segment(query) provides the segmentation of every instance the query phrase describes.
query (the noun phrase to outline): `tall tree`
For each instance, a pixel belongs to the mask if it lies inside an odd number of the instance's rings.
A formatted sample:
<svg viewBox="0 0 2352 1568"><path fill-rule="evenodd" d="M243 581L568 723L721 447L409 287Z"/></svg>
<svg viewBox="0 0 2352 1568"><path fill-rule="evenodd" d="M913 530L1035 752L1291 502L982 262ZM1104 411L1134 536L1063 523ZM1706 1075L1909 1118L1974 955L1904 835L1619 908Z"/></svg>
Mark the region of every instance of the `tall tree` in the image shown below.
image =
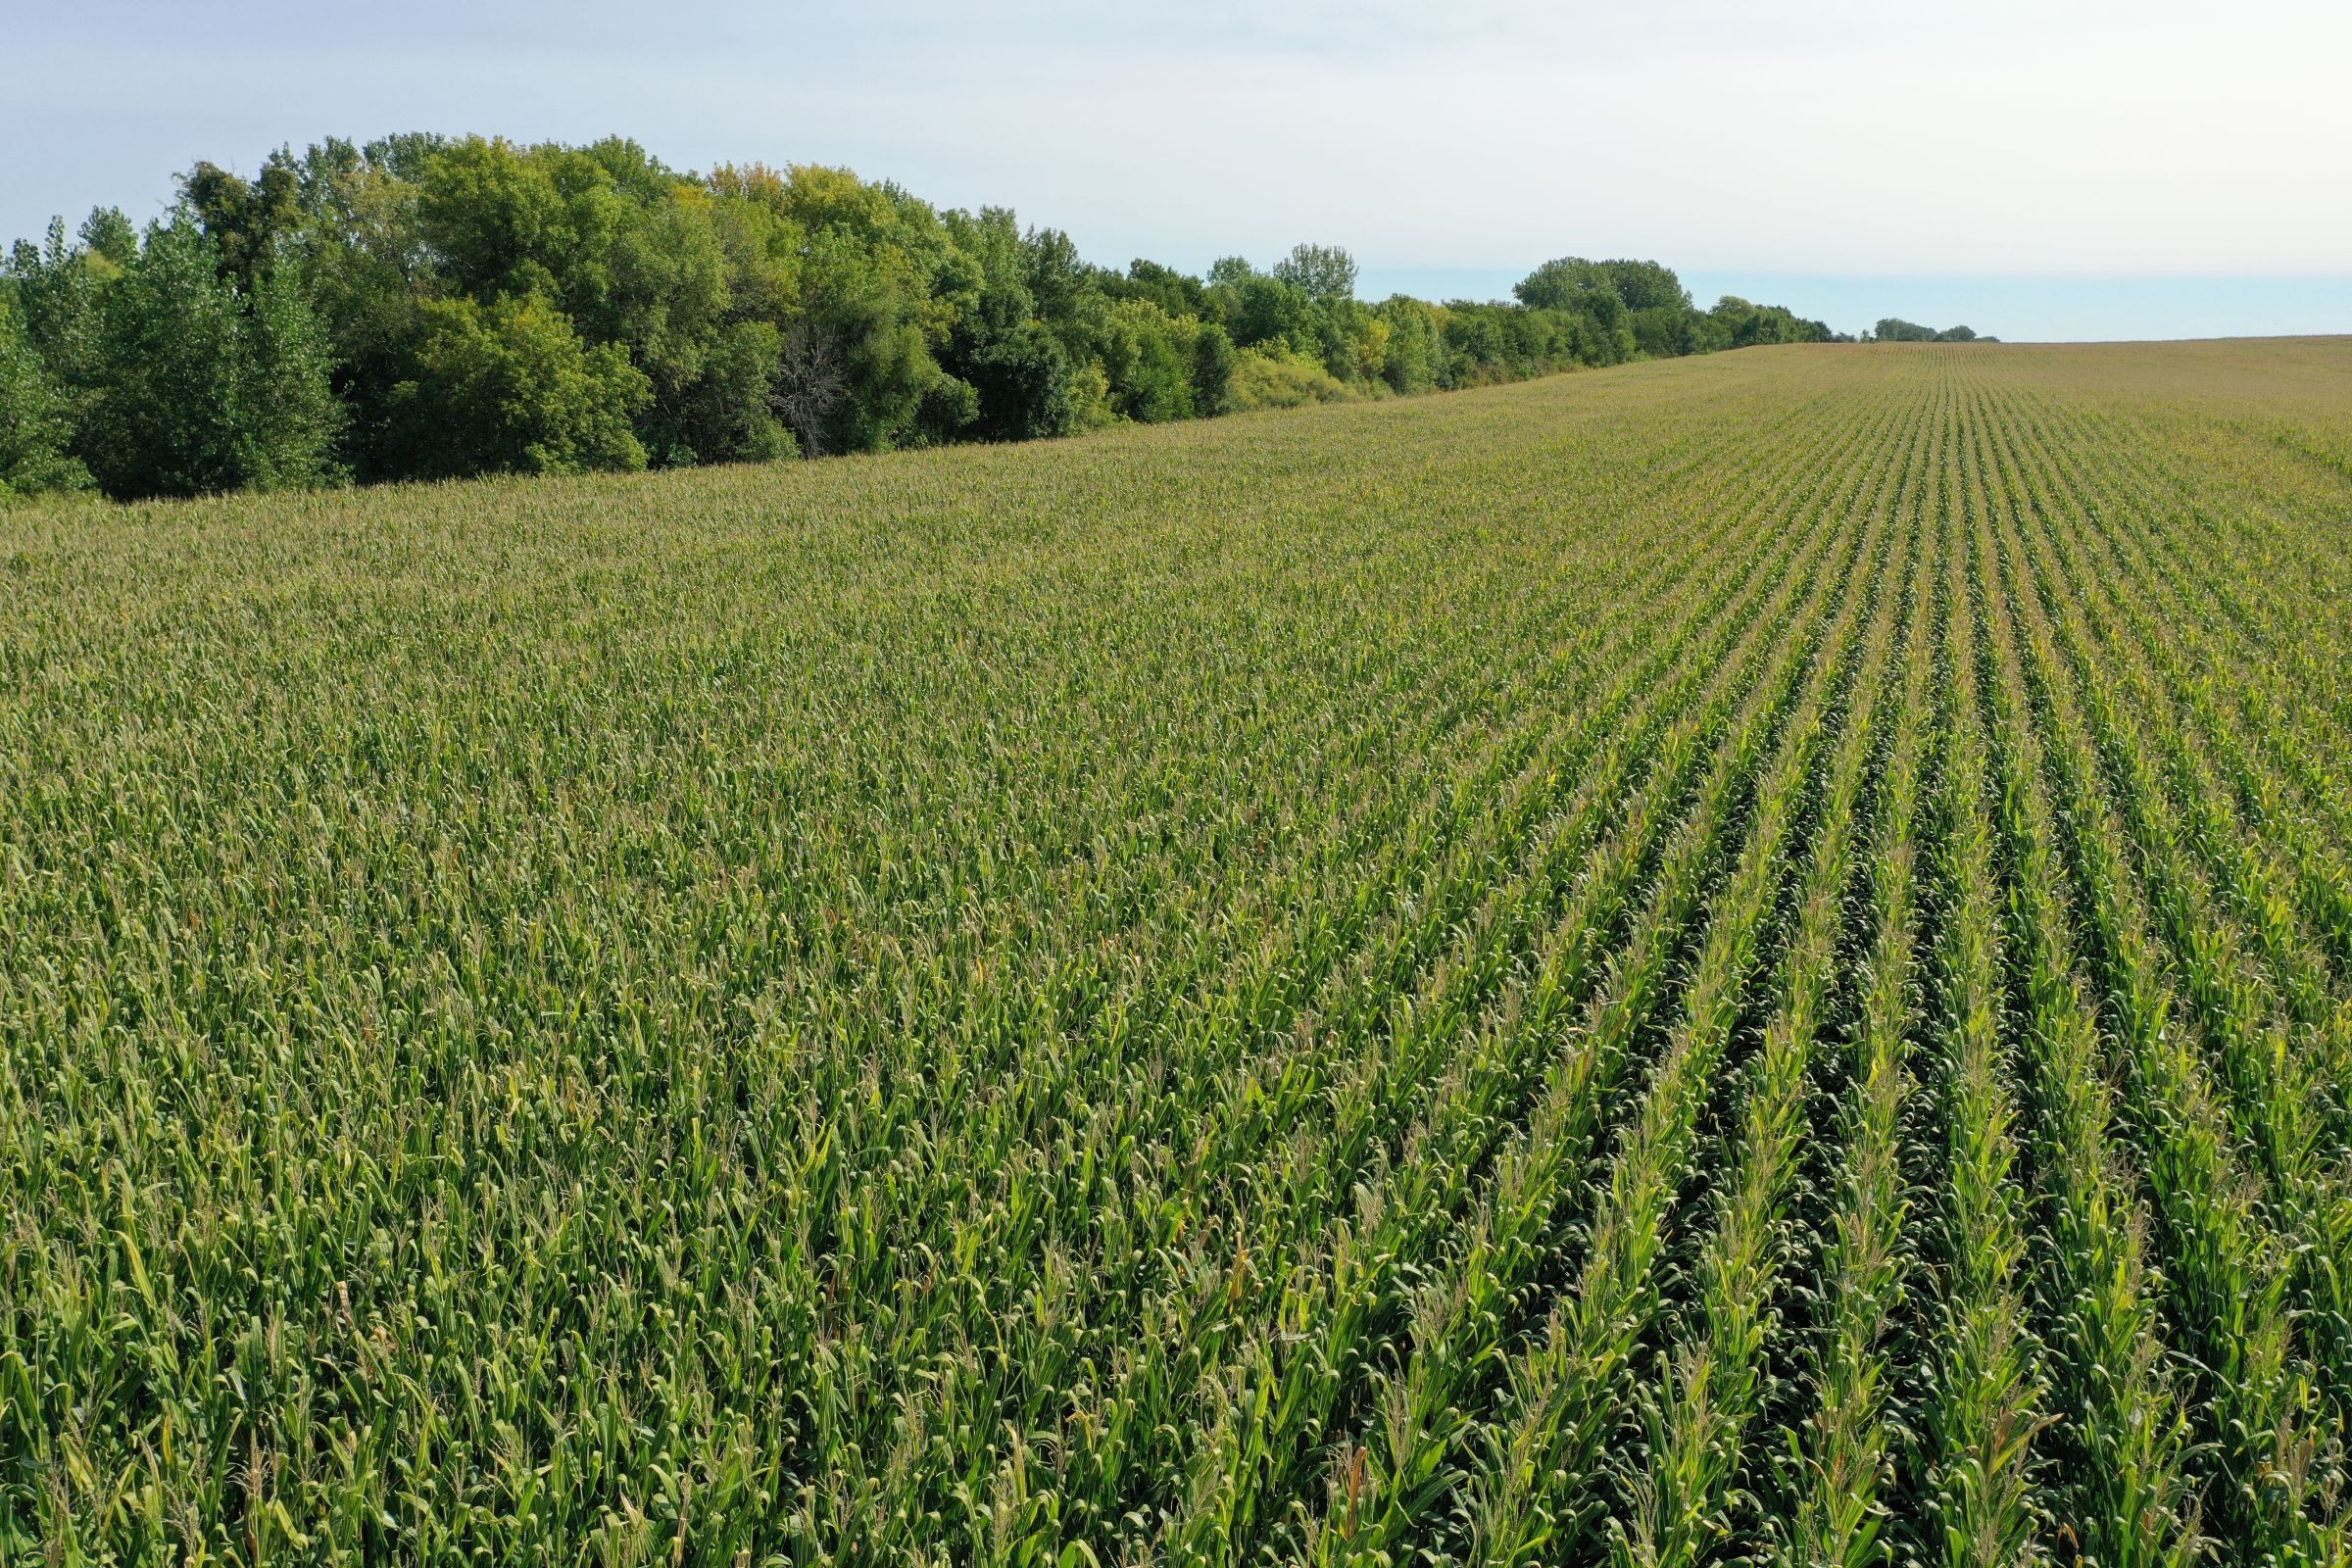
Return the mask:
<svg viewBox="0 0 2352 1568"><path fill-rule="evenodd" d="M70 453L74 427L69 401L24 334L16 312L0 304L0 496L84 488L91 480L85 466Z"/></svg>
<svg viewBox="0 0 2352 1568"><path fill-rule="evenodd" d="M327 481L337 475L331 453L341 415L329 385L326 338L290 272L267 277L250 297L221 269L220 252L185 210L149 229L136 261L106 286L99 302L99 326L86 370L91 388L76 450L106 491L116 496L185 495L241 488L280 488Z"/></svg>
<svg viewBox="0 0 2352 1568"><path fill-rule="evenodd" d="M394 390L393 415L408 471L426 478L492 472L563 473L646 467L647 456L630 418L651 401L651 383L617 345L588 346L564 313L538 294L504 294L485 305L465 298L429 302L421 310L423 329L411 378Z"/></svg>
<svg viewBox="0 0 2352 1568"><path fill-rule="evenodd" d="M1308 299L1319 302L1353 299L1358 267L1350 254L1340 246L1300 243L1272 268L1273 276L1299 289Z"/></svg>

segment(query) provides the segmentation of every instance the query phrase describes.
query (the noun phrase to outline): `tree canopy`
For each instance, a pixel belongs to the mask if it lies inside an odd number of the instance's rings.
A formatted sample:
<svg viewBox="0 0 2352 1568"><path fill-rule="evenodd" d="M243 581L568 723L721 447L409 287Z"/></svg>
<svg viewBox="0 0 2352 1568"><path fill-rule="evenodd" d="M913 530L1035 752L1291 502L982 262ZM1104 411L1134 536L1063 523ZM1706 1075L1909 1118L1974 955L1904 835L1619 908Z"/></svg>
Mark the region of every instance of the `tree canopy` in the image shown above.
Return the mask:
<svg viewBox="0 0 2352 1568"><path fill-rule="evenodd" d="M1626 361L1831 337L1824 324L1734 298L1700 311L1672 270L1652 261L1559 258L1534 270L1506 303L1356 298L1357 262L1340 245L1303 242L1265 268L1229 256L1199 275L1140 257L1121 270L1089 265L1064 231L1022 225L1008 209L940 210L894 184L820 166L726 165L701 175L675 171L621 137L582 146L409 135L274 152L251 179L208 161L190 169L168 215L141 232L113 208L15 246L0 270L0 495L93 485L121 497L491 473L624 469L1042 436L1312 401L1418 393Z"/></svg>

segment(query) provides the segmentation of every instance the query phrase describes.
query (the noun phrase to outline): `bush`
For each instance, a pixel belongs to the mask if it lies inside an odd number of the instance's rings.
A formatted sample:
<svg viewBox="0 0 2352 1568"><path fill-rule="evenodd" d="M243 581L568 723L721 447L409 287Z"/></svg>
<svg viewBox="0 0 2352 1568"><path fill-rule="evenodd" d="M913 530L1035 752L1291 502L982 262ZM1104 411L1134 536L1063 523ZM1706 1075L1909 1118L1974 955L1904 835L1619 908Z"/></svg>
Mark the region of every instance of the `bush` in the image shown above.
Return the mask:
<svg viewBox="0 0 2352 1568"><path fill-rule="evenodd" d="M1354 394L1319 363L1295 354L1271 354L1255 349L1240 351L1230 385L1230 407L1236 410L1299 407L1306 404L1350 401Z"/></svg>

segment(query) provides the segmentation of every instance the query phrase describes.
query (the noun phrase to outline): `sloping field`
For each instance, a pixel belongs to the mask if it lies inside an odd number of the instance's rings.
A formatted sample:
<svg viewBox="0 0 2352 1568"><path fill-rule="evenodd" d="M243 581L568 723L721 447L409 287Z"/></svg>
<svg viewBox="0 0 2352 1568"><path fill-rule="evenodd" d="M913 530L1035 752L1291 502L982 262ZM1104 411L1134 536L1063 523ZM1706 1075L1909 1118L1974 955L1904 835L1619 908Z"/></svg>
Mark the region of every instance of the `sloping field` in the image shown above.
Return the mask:
<svg viewBox="0 0 2352 1568"><path fill-rule="evenodd" d="M2341 1561L2352 1303L2352 339L2154 347L1769 348L1409 402L825 465L0 514L0 1559L12 1563L1874 1563Z"/></svg>

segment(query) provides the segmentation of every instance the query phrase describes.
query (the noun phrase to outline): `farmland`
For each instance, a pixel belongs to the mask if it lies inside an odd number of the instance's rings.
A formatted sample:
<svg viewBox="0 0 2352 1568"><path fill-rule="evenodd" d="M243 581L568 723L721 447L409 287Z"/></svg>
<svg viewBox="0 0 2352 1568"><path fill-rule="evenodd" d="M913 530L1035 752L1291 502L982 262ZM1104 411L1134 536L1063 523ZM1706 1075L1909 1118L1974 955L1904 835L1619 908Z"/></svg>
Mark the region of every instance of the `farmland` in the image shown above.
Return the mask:
<svg viewBox="0 0 2352 1568"><path fill-rule="evenodd" d="M0 512L0 1562L100 1563L1765 1564L2339 1562L2352 1550L2352 338L2154 346L1767 347L1431 397L812 464Z"/></svg>

